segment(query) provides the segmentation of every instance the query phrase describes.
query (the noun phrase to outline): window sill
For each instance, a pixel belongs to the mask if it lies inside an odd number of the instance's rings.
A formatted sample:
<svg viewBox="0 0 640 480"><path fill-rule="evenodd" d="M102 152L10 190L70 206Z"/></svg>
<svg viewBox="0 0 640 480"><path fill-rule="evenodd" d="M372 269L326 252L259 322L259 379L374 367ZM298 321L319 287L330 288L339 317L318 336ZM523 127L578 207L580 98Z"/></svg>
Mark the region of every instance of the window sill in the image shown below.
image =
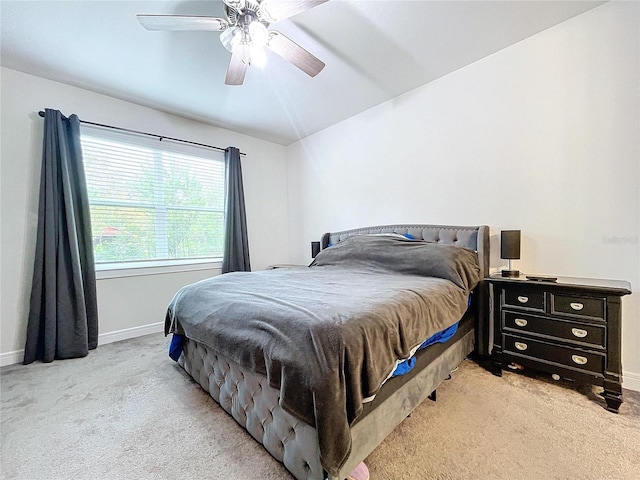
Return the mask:
<svg viewBox="0 0 640 480"><path fill-rule="evenodd" d="M153 275L160 275L192 271L211 270L221 270L222 266L221 260L204 260L200 259L189 261L182 260L175 263L164 262L161 264L154 262L142 262L138 264L102 264L96 265L96 280Z"/></svg>

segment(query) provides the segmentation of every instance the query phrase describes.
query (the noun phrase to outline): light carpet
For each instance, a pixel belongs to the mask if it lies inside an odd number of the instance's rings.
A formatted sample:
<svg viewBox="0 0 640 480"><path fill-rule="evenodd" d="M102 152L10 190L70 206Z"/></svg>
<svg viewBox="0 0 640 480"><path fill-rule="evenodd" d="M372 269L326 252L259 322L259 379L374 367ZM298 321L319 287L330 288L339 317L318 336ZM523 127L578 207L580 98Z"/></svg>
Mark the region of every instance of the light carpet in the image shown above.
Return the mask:
<svg viewBox="0 0 640 480"><path fill-rule="evenodd" d="M289 474L166 355L167 339L159 334L100 346L86 358L6 367L1 370L1 478L30 480L237 479L292 479ZM640 479L640 393L624 390L624 401L618 415L606 411L596 389L508 372L501 378L492 375L472 361L465 361L438 390L438 402L424 401L366 460L372 480L431 479Z"/></svg>

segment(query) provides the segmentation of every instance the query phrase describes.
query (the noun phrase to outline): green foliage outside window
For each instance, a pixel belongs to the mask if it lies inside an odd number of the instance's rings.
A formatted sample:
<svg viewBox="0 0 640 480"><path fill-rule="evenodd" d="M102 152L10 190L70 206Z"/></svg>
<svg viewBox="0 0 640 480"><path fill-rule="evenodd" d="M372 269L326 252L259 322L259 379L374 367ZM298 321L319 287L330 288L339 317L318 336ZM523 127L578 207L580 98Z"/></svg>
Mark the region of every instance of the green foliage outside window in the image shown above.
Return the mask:
<svg viewBox="0 0 640 480"><path fill-rule="evenodd" d="M90 202L94 249L96 263L116 263L138 261L221 257L224 239L224 164L221 160L199 157L83 136L83 152Z"/></svg>

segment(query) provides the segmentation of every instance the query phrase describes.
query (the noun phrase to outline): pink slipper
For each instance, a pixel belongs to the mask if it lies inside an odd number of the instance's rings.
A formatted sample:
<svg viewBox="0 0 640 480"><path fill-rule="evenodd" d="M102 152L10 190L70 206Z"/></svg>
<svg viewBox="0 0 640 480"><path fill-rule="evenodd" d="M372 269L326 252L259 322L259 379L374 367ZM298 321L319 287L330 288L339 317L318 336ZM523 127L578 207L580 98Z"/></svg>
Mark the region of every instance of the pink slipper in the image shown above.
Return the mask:
<svg viewBox="0 0 640 480"><path fill-rule="evenodd" d="M362 462L348 475L346 480L369 480L370 476L369 475L369 471L367 467L364 462Z"/></svg>

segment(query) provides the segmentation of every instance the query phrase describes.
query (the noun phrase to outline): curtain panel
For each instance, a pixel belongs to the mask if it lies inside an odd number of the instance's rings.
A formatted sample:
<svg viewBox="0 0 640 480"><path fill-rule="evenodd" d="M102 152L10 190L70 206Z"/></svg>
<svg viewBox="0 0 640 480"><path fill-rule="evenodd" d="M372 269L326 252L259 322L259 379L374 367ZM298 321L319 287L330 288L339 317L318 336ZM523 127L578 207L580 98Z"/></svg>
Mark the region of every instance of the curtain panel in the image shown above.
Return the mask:
<svg viewBox="0 0 640 480"><path fill-rule="evenodd" d="M227 174L226 216L224 249L222 267L222 273L251 270L250 264L247 229L241 163L239 150L234 147L228 147L225 151L225 159Z"/></svg>
<svg viewBox="0 0 640 480"><path fill-rule="evenodd" d="M39 360L50 362L56 359L81 357L86 356L89 350L96 348L98 341L98 324L95 273L89 205L80 144L80 122L77 116L65 117L58 110L46 109L44 120L44 134L36 248L24 360L24 365Z"/></svg>

